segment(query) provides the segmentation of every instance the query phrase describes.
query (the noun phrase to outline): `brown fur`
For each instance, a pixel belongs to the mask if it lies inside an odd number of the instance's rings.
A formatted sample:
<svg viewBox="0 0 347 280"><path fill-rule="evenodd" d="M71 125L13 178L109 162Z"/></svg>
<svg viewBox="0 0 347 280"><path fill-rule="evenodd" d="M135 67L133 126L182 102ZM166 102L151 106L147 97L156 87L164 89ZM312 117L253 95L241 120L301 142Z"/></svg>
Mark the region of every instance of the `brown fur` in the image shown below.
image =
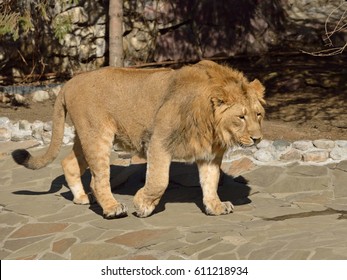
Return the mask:
<svg viewBox="0 0 347 280"><path fill-rule="evenodd" d="M80 178L89 166L92 175L91 188L97 201L101 206L107 219L126 215L127 209L112 196L109 180L109 158L113 142L148 158L147 171L145 186L137 192L134 198L134 205L139 217L149 216L157 205L169 182L169 166L173 158L195 161L198 165L203 193L203 200L207 214L216 215L231 213L234 206L229 202L221 202L217 193L222 157L227 148L234 145L249 146L262 139L261 125L264 114L264 88L258 80L249 83L242 73L210 61L203 61L192 66L188 66L175 71L167 69L151 70L118 69L109 67L76 76L65 84L55 103L53 122L53 133L51 145L43 156L33 157L25 150L17 150L12 154L16 162L32 169L42 168L52 161L58 154L63 135L65 116L68 111L76 130L76 137L72 152L62 161L65 177L74 196L74 202L78 204L86 204L90 202L81 182Z"/></svg>

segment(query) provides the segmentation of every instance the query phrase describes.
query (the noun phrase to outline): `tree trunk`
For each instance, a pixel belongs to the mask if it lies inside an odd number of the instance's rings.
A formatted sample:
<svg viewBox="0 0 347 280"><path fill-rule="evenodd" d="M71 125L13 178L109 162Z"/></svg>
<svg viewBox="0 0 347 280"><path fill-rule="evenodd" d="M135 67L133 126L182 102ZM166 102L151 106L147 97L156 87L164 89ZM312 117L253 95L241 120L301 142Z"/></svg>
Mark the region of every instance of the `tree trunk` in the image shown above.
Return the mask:
<svg viewBox="0 0 347 280"><path fill-rule="evenodd" d="M110 0L109 5L109 66L124 67L123 41L123 0Z"/></svg>

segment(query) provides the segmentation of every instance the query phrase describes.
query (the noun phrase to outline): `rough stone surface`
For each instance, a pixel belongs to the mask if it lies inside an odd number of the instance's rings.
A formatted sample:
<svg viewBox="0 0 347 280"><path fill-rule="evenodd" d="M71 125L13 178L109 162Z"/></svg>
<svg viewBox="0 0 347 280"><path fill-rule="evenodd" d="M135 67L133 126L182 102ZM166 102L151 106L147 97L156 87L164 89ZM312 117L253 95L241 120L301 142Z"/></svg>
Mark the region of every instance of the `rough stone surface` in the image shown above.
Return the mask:
<svg viewBox="0 0 347 280"><path fill-rule="evenodd" d="M320 140L315 140L313 141L313 145L319 149L331 149L335 147L335 142L333 140L319 139Z"/></svg>
<svg viewBox="0 0 347 280"><path fill-rule="evenodd" d="M336 147L332 149L330 153L330 157L335 160L339 160L346 159L347 157L347 147Z"/></svg>
<svg viewBox="0 0 347 280"><path fill-rule="evenodd" d="M303 151L308 150L314 147L312 141L302 140L298 141L295 141L293 144L293 148Z"/></svg>
<svg viewBox="0 0 347 280"><path fill-rule="evenodd" d="M228 174L233 176L237 176L243 173L253 169L256 165L254 164L252 160L246 157L243 157L243 158L233 161L230 164L222 166L222 169Z"/></svg>
<svg viewBox="0 0 347 280"><path fill-rule="evenodd" d="M324 150L317 150L313 151L310 151L303 153L303 161L308 162L322 162L326 161L329 157L329 152Z"/></svg>
<svg viewBox="0 0 347 280"><path fill-rule="evenodd" d="M31 95L32 100L35 102L43 102L47 100L49 100L50 96L48 92L43 90L38 90L34 92Z"/></svg>
<svg viewBox="0 0 347 280"><path fill-rule="evenodd" d="M254 154L255 159L256 159L262 162L270 162L274 160L275 158L271 152L270 151L261 149L261 150L256 151Z"/></svg>
<svg viewBox="0 0 347 280"><path fill-rule="evenodd" d="M289 161L300 161L302 158L302 154L299 150L295 149L292 149L288 151L280 156L280 160Z"/></svg>
<svg viewBox="0 0 347 280"><path fill-rule="evenodd" d="M12 134L10 129L5 127L0 127L0 141L7 141L11 140L11 138Z"/></svg>
<svg viewBox="0 0 347 280"><path fill-rule="evenodd" d="M283 140L275 140L273 143L274 148L278 151L281 152L283 152L287 150L291 145L291 143L287 141Z"/></svg>
<svg viewBox="0 0 347 280"><path fill-rule="evenodd" d="M184 187L171 182L154 214L146 219L140 219L131 214L135 211L132 202L134 193L144 184L143 168L134 169L130 159L121 161L124 166L111 166L111 179L126 175L124 180L113 191L118 200L129 207L129 216L121 219L107 220L103 218L101 208L97 205L73 205L71 192L66 186L59 162L71 151L71 147L64 146L56 161L46 168L38 171L27 170L15 164L9 155L2 156L0 163L0 175L2 185L0 191L0 259L98 259L102 260L127 259L145 260L150 259L243 259L317 259L321 258L346 260L347 256L346 241L347 191L346 187L347 175L347 160L326 164L310 164L306 162L288 163L277 166L259 162L252 158L244 157L235 159L235 165L241 167L236 179L233 174L232 162L228 161L223 162L224 177L218 190L221 200L233 202L235 208L233 214L218 216L208 216L203 213L201 188L197 186ZM187 178L196 176L196 168L181 161L172 164L172 172L178 181L183 181ZM90 182L90 177L88 173L81 179L87 188ZM42 149L30 149L33 155L42 154ZM112 164L121 160L118 154L113 154ZM18 145L21 143L7 142L5 143Z"/></svg>
<svg viewBox="0 0 347 280"><path fill-rule="evenodd" d="M341 148L347 148L347 140L339 140L335 141L337 146Z"/></svg>

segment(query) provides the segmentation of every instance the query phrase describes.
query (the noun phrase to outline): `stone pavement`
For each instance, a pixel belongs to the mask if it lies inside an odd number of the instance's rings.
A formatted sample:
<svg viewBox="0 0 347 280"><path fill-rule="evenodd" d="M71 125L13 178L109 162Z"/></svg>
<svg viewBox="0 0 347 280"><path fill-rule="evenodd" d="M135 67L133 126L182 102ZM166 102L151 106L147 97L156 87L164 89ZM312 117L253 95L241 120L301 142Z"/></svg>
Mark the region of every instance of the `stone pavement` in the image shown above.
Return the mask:
<svg viewBox="0 0 347 280"><path fill-rule="evenodd" d="M347 160L325 165L296 163L258 165L245 156L230 162L224 162L222 166L224 173L221 179L219 192L222 200L231 200L235 206L234 213L219 217L207 216L202 212L202 194L199 186L196 166L178 162L172 164L169 188L166 192L155 214L145 219L135 218L132 202L133 194L144 184L145 172L145 163L121 153L112 153L111 180L114 193L120 201L126 203L129 209L129 216L118 220L104 220L99 205L75 205L71 202L72 197L66 185L59 161L68 153L71 147L63 147L58 159L42 170L32 171L16 165L5 152L0 157L0 259L243 259L347 259ZM91 177L86 173L83 180L87 185ZM33 153L39 153L43 150L37 149Z"/></svg>

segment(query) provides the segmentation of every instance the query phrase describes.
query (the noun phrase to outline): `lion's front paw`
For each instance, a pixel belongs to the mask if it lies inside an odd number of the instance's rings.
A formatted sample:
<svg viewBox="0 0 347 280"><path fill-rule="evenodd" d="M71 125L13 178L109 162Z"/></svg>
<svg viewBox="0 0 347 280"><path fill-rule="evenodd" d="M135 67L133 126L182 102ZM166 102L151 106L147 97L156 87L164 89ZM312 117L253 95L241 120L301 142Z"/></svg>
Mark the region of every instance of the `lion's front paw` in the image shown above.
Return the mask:
<svg viewBox="0 0 347 280"><path fill-rule="evenodd" d="M126 217L127 215L127 209L126 205L122 204L123 203L119 203L117 204L112 207L107 208L109 209L104 209L103 211L103 215L105 219L110 219Z"/></svg>
<svg viewBox="0 0 347 280"><path fill-rule="evenodd" d="M228 201L224 202L216 203L205 204L205 210L207 215L224 215L233 212L234 207L232 203Z"/></svg>

